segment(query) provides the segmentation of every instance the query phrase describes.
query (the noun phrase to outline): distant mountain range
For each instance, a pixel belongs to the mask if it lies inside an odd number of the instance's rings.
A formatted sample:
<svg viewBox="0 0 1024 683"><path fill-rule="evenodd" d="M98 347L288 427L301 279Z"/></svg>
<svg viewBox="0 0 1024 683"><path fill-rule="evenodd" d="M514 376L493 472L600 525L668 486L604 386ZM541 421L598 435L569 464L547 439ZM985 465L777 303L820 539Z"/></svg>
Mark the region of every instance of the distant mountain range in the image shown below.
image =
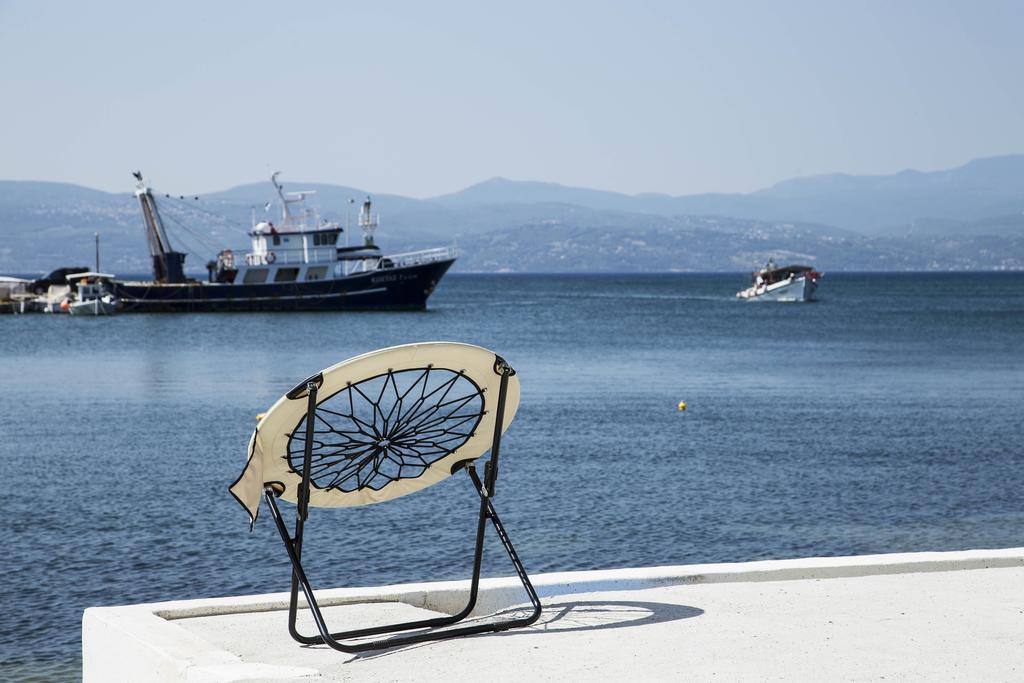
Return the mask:
<svg viewBox="0 0 1024 683"><path fill-rule="evenodd" d="M978 159L955 169L926 173L910 170L891 175L863 176L836 174L791 179L750 194L706 194L683 196L652 194L629 195L536 182L520 182L497 177L454 194L438 197L431 202L451 207L551 204L566 204L594 209L669 216L711 215L760 220L820 223L869 235L896 236L911 234L953 232L959 234L1019 234L1024 221L1024 154Z"/></svg>
<svg viewBox="0 0 1024 683"><path fill-rule="evenodd" d="M456 269L479 271L589 271L748 270L769 257L807 262L827 270L1024 269L1024 154L975 160L955 169L928 173L909 171L883 176L828 175L791 179L754 193L677 196L654 194L631 195L545 183L494 178L452 194L426 199L374 193L375 208L383 217L377 240L390 252L457 241L463 253ZM101 232L105 267L116 272L145 272L149 265L137 204L130 193L108 193L70 184L0 180L0 273L44 271L65 264L91 262L93 232ZM244 248L253 210L262 218L264 203L275 198L269 182L261 182L198 196L165 196L157 186L167 226L177 246L191 253L188 263L195 271L221 247ZM350 187L285 181L287 190L317 190L312 202L326 219L355 223L358 203L368 192Z"/></svg>

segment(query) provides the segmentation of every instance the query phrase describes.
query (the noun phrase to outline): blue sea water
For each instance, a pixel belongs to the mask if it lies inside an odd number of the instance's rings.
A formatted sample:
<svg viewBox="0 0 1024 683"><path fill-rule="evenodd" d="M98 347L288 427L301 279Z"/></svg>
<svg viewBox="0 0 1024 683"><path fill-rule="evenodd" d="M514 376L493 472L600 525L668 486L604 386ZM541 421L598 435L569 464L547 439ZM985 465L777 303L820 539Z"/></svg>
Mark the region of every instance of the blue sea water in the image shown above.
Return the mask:
<svg viewBox="0 0 1024 683"><path fill-rule="evenodd" d="M87 606L286 590L290 567L266 513L250 534L245 513L225 490L242 468L254 417L302 378L344 358L387 345L437 339L476 343L502 353L517 369L522 385L522 406L504 441L498 509L530 572L810 556L1024 545L1024 287L1021 274L827 274L817 304L741 303L732 297L744 278L730 275L452 276L446 277L425 313L155 315L89 319L39 315L0 317L0 468L3 482L3 615L0 619L0 680L75 679L80 675L80 619ZM305 545L312 580L323 587L466 577L469 571L476 495L462 476L413 496L370 508L312 512ZM493 576L512 573L493 542L484 569Z"/></svg>

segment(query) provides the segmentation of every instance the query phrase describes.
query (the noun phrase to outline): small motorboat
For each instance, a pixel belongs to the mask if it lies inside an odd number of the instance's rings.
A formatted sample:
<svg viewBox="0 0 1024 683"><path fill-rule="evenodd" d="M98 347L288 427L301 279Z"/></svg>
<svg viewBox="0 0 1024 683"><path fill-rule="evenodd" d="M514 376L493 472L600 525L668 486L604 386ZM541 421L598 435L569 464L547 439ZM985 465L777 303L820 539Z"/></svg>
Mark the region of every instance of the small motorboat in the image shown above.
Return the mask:
<svg viewBox="0 0 1024 683"><path fill-rule="evenodd" d="M737 298L748 300L791 302L800 302L813 301L819 279L823 276L810 266L794 265L778 267L771 258L764 267L752 274L753 286L736 293Z"/></svg>
<svg viewBox="0 0 1024 683"><path fill-rule="evenodd" d="M61 309L72 315L89 316L112 315L117 313L121 307L121 302L111 294L108 288L115 275L92 271L68 274L66 279L71 283L77 282L76 296L74 300L65 299L60 305Z"/></svg>

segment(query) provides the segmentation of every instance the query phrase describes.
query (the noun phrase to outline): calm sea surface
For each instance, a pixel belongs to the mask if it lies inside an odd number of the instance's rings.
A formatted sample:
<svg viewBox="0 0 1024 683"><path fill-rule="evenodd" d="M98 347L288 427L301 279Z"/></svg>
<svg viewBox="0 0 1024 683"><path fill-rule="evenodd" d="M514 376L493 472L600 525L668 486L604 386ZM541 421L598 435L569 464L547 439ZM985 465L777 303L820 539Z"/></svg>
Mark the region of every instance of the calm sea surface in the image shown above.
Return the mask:
<svg viewBox="0 0 1024 683"><path fill-rule="evenodd" d="M520 373L523 404L504 441L502 479L496 504L530 572L847 554L1024 546L1024 279L1023 275L825 275L818 303L806 305L744 303L732 297L746 282L739 276L448 276L424 313L153 315L92 319L37 315L0 317L0 473L4 482L0 680L77 678L80 674L80 620L86 606L287 590L288 562L266 513L249 534L246 515L225 490L241 470L254 417L302 378L347 357L388 345L425 340L454 340L480 344L504 355ZM306 543L311 577L323 587L468 577L475 509L469 481L458 477L414 496L376 507L312 512ZM511 575L497 544L489 546L486 573Z"/></svg>

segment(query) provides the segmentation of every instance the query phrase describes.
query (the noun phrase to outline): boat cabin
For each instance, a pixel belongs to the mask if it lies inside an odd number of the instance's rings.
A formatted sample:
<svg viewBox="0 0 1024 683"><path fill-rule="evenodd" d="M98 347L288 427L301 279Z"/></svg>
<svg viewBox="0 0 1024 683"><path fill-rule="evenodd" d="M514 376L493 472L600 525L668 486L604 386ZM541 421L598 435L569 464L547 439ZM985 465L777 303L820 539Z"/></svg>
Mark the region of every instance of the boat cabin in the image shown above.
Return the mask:
<svg viewBox="0 0 1024 683"><path fill-rule="evenodd" d="M770 285L775 283L784 281L810 273L812 277L816 276L813 267L801 265L791 265L780 267L776 266L772 260L769 260L765 267L760 270L753 273L753 280L756 285Z"/></svg>
<svg viewBox="0 0 1024 683"><path fill-rule="evenodd" d="M65 277L71 286L76 286L77 298L78 301L88 301L101 298L103 295L108 294L107 283L113 279L116 275L91 271L71 273Z"/></svg>
<svg viewBox="0 0 1024 683"><path fill-rule="evenodd" d="M374 243L373 234L378 224L378 217L371 213L372 203L369 197L363 203L358 222L363 232L363 243L357 246L338 246L340 237L346 233L342 225L322 219L316 209L303 207L302 202L316 191L284 192L275 172L271 179L281 201L282 214L279 222L253 220L251 233L251 250L240 259L230 249L221 251L215 261L208 264L211 282L230 284L257 284L307 282L340 277L358 271L372 270L392 265L388 259L382 258L378 248Z"/></svg>

